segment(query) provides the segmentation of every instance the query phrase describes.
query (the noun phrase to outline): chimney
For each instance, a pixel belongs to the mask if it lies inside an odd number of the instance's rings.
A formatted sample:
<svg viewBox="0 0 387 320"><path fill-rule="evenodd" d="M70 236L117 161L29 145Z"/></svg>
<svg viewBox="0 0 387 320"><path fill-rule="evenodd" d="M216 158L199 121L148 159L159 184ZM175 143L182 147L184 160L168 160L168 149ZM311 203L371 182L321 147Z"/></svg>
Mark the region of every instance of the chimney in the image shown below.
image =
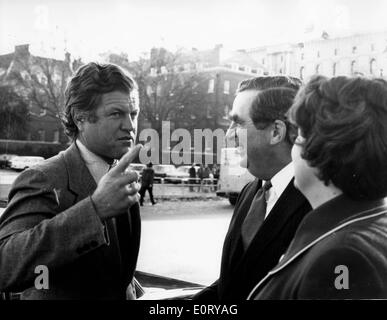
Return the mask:
<svg viewBox="0 0 387 320"><path fill-rule="evenodd" d="M29 48L29 44L24 44L22 45L16 45L15 48L15 55L20 58L27 57L30 55Z"/></svg>
<svg viewBox="0 0 387 320"><path fill-rule="evenodd" d="M71 54L68 52L66 52L65 55L65 61L66 63L70 63L71 58Z"/></svg>

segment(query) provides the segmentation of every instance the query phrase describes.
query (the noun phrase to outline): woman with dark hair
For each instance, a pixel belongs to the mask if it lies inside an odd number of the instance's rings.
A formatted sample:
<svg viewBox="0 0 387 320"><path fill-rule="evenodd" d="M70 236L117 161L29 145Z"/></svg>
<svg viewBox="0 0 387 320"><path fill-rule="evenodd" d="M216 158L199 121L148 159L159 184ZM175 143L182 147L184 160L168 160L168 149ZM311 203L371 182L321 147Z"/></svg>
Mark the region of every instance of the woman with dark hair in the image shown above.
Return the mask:
<svg viewBox="0 0 387 320"><path fill-rule="evenodd" d="M292 157L295 170L295 185L309 201L313 209L302 221L291 244L279 263L250 293L249 299L364 299L387 298L387 205L384 198L387 194L387 82L381 79L352 78L340 77L329 79L317 75L298 94L292 107L289 112L290 120L298 126L298 136L292 151Z"/></svg>

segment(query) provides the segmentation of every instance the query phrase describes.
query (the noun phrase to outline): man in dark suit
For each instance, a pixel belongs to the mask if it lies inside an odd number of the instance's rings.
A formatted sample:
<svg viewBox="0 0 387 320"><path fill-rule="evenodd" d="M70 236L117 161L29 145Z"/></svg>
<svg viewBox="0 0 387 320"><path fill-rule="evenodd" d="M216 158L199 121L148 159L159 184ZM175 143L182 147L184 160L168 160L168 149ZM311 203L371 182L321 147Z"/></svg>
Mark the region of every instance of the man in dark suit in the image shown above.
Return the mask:
<svg viewBox="0 0 387 320"><path fill-rule="evenodd" d="M194 297L199 300L242 300L246 299L253 286L269 272L277 263L289 245L302 218L312 208L304 197L293 185L293 170L291 162L291 150L296 131L288 121L285 116L292 103L301 83L298 79L282 76L260 77L243 81L239 86L230 116L232 121L231 125L227 134L227 138L235 137L242 157L241 166L246 168L256 177L254 181L245 186L238 198L225 240L223 250L220 275L219 279Z"/></svg>
<svg viewBox="0 0 387 320"><path fill-rule="evenodd" d="M139 248L140 234L140 221L138 199L137 173L126 171L127 166L139 154L140 146L134 146L139 108L136 82L118 66L89 63L78 70L66 89L64 124L66 132L73 142L67 150L21 173L15 181L9 195L9 204L0 219L0 292L21 292L21 299L124 299L133 294L130 284L135 270ZM121 159L118 163L115 167L115 159Z"/></svg>
<svg viewBox="0 0 387 320"><path fill-rule="evenodd" d="M144 198L146 191L148 191L152 205L155 205L156 203L154 200L153 193L154 173L153 165L151 161L147 166L142 172L141 183L141 188L139 192L140 196L140 205L143 206Z"/></svg>

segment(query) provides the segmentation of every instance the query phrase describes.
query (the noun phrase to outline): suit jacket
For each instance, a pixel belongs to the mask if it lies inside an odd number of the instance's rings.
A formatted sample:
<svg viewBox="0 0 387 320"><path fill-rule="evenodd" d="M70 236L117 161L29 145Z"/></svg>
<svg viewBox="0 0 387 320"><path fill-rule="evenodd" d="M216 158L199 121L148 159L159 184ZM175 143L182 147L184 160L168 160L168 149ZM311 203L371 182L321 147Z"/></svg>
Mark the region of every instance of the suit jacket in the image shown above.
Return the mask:
<svg viewBox="0 0 387 320"><path fill-rule="evenodd" d="M251 299L374 299L387 299L387 205L384 199L372 201L354 201L342 195L327 202L307 215L301 224L287 252L281 261L260 283L251 293Z"/></svg>
<svg viewBox="0 0 387 320"><path fill-rule="evenodd" d="M96 188L96 184L80 155L76 145L72 144L68 149L36 166L21 173L15 181L10 192L8 205L0 219L0 291L15 292L22 292L21 299L125 299L125 291L133 276L138 256L140 237L140 219L138 203L132 206L129 213L107 220L103 224L96 212L90 197ZM37 290L34 285L36 277L35 268L40 265L48 266L49 274L49 289Z"/></svg>
<svg viewBox="0 0 387 320"><path fill-rule="evenodd" d="M261 186L261 181L257 180L249 183L242 191L238 198L226 237L224 243L222 256L220 277L215 283L201 292L194 298L200 300L245 300L255 284L267 274L276 264L287 248L291 241L300 222L306 213L311 210L310 204L302 194L293 186L293 178L278 200L245 252L243 246L241 236L241 227L256 193Z"/></svg>

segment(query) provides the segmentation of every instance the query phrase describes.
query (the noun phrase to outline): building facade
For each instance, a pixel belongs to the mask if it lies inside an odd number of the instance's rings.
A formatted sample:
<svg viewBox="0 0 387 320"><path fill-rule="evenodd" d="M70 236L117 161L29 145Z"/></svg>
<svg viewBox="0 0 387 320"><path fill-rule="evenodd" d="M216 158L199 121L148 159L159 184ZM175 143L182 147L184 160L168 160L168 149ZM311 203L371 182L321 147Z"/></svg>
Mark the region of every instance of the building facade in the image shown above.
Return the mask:
<svg viewBox="0 0 387 320"><path fill-rule="evenodd" d="M62 112L64 101L64 90L68 80L72 74L74 69L81 65L80 59L72 61L69 53L65 54L64 60L59 60L36 56L29 51L29 44L15 46L15 52L8 54L0 55L0 85L8 86L12 86L17 94L23 97L28 104L29 108L29 120L27 128L19 128L25 131L25 140L58 143L66 144L68 140L64 133L60 119L60 113Z"/></svg>
<svg viewBox="0 0 387 320"><path fill-rule="evenodd" d="M251 57L258 62L260 62L267 68L268 74L285 74L299 77L305 81L312 75L319 74L331 77L341 75L349 76L358 75L381 77L385 76L387 68L387 31L379 31L381 32L351 34L334 37L330 37L326 32L323 32L320 37L301 42L281 45L267 46L246 50Z"/></svg>

